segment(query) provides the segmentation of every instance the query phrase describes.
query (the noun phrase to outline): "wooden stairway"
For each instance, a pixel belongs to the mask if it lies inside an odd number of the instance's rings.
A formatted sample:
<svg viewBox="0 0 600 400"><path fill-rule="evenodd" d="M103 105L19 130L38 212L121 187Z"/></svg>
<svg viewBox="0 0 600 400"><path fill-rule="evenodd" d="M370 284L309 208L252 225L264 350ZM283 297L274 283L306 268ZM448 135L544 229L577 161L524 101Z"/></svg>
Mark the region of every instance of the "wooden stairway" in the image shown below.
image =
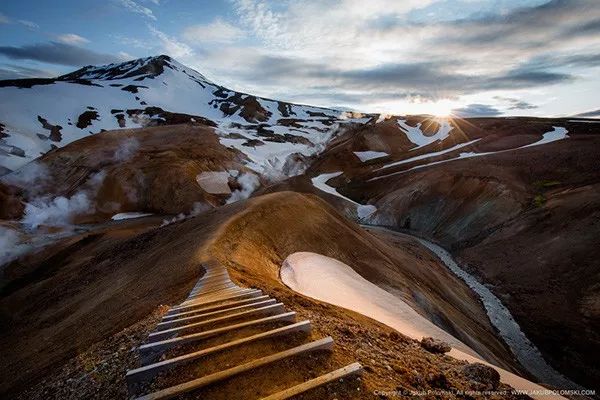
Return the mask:
<svg viewBox="0 0 600 400"><path fill-rule="evenodd" d="M141 366L127 372L126 379L131 397L139 400L164 399L177 397L194 398L214 398L216 394L231 393L219 397L226 398L281 400L290 398L327 384L361 372L363 368L358 362L332 370L323 370L330 367L329 356L334 343L332 337L314 338L309 320L296 321L296 313L285 310L285 305L255 289L243 288L236 285L231 281L225 268L217 264L204 265L206 272L197 283L185 301L169 310L144 344L139 347Z"/></svg>

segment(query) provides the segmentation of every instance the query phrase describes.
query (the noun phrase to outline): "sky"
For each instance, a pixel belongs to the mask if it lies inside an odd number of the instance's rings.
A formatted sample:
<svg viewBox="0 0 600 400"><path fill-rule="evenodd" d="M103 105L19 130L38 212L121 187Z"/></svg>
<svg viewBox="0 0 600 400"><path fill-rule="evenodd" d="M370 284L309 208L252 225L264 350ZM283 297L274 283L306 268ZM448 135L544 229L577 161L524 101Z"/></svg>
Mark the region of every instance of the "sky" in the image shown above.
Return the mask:
<svg viewBox="0 0 600 400"><path fill-rule="evenodd" d="M163 54L199 71L214 82L238 91L285 101L379 113L477 116L524 115L547 116L600 116L600 6L599 0L336 0L212 0L55 0L51 1L3 0L0 4L0 79L58 76L86 65L98 65Z"/></svg>

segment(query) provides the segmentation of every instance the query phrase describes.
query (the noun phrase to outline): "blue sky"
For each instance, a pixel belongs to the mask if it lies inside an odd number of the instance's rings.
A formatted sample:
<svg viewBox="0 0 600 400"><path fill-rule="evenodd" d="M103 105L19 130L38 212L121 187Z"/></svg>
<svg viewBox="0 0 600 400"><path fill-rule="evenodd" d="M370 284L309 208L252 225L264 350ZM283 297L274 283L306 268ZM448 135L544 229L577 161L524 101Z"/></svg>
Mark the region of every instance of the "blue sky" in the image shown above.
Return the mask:
<svg viewBox="0 0 600 400"><path fill-rule="evenodd" d="M552 116L572 115L600 109L597 95L600 91L600 8L595 0L402 0L295 0L237 0L221 1L175 0L57 0L53 1L5 0L0 5L0 79L55 76L89 64L100 64L159 54L169 54L180 62L196 69L216 82L234 89L272 98L324 106L346 107L368 112L445 114L450 111L464 115L529 115Z"/></svg>

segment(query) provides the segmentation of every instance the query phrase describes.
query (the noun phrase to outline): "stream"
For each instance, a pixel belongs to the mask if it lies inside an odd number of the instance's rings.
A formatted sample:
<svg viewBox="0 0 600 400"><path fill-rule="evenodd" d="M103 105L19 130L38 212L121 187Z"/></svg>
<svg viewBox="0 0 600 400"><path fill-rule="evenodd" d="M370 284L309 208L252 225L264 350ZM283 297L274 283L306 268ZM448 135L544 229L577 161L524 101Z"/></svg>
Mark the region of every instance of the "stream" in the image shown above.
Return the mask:
<svg viewBox="0 0 600 400"><path fill-rule="evenodd" d="M496 328L500 336L505 342L523 367L540 381L562 389L583 389L583 388L562 375L546 362L538 348L527 338L509 311L495 295L483 284L459 266L450 253L440 246L419 237L409 235L434 253L452 273L462 280L475 292L482 302L492 325ZM398 233L384 227L364 225L366 227L385 230L392 233Z"/></svg>

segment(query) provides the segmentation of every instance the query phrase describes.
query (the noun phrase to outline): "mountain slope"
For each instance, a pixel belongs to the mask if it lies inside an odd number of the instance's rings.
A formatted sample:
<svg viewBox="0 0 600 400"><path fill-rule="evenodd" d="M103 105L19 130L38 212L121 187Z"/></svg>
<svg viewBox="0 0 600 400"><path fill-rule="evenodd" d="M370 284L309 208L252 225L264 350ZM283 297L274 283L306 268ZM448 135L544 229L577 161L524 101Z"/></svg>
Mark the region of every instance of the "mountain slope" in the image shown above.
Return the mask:
<svg viewBox="0 0 600 400"><path fill-rule="evenodd" d="M331 137L340 123L367 120L350 118L342 111L293 104L261 98L233 91L211 82L202 75L167 56L163 55L97 67L89 66L54 79L32 79L0 81L0 168L14 170L54 148L63 146L78 139L106 130L183 123L200 123L214 127L219 134L223 145L236 148L248 156L248 166L260 173L267 174L279 170L291 154L309 156L318 151Z"/></svg>

